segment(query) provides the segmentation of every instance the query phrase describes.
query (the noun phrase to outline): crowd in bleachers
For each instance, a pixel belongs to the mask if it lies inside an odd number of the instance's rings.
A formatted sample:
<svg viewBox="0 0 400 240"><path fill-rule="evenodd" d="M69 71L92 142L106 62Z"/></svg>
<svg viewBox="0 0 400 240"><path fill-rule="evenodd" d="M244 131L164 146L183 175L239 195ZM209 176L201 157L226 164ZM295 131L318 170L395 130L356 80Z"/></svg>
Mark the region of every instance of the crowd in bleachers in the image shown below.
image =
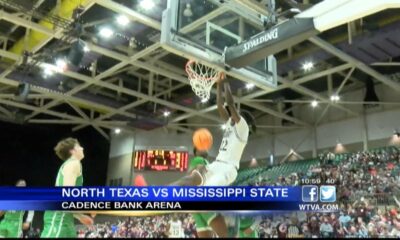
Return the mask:
<svg viewBox="0 0 400 240"><path fill-rule="evenodd" d="M354 203L355 204L342 205L340 213L332 213L328 214L318 213L309 213L301 218L294 214L290 217L266 218L261 222L259 230L261 238L288 238L300 236L310 238L342 238L346 237L366 238L391 237L400 238L400 214L395 210L388 208L371 205L364 199Z"/></svg>
<svg viewBox="0 0 400 240"><path fill-rule="evenodd" d="M320 179L321 184L336 184L338 188L338 201L340 205L340 212L329 214L307 214L306 220L300 221L295 217L284 220L277 220L267 219L260 224L260 234L265 237L289 237L294 234L301 233L305 237L395 237L400 238L400 201L395 197L400 195L400 152L395 147L388 150L382 149L376 152L360 152L348 155L338 163L331 153L321 157L321 165L314 165L304 172L293 172L286 176L281 175L276 179L272 179L267 176L257 176L254 185L299 185L302 178L315 179Z"/></svg>

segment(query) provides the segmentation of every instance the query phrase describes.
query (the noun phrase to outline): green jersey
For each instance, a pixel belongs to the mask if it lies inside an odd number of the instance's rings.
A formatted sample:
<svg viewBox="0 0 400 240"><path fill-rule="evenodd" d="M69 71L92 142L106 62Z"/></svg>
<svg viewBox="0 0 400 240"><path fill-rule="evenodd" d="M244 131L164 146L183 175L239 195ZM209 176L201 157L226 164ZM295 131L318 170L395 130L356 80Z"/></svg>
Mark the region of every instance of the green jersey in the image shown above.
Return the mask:
<svg viewBox="0 0 400 240"><path fill-rule="evenodd" d="M258 226L261 221L262 220L258 217L246 216L239 216L239 222L238 226L239 232L239 237L242 238L258 238ZM252 226L253 232L254 233L249 234L245 234L244 231Z"/></svg>
<svg viewBox="0 0 400 240"><path fill-rule="evenodd" d="M7 211L4 216L3 222L4 221L22 221L22 219L24 215L25 211Z"/></svg>
<svg viewBox="0 0 400 240"><path fill-rule="evenodd" d="M244 230L251 227L255 222L255 218L254 217L246 216L240 216L239 219L239 225L240 223L239 228L240 230Z"/></svg>
<svg viewBox="0 0 400 240"><path fill-rule="evenodd" d="M209 225L212 220L216 217L217 217L217 213L211 212L204 212L202 213L196 213L192 214L196 224L196 230L197 232L206 231L212 231L212 229ZM208 160L204 158L199 156L195 156L195 157L191 159L189 166L189 171L191 171L200 165L207 165L209 164Z"/></svg>
<svg viewBox="0 0 400 240"><path fill-rule="evenodd" d="M4 216L4 218L0 223L0 238L20 238L22 235L22 226L23 218L25 211L7 211Z"/></svg>
<svg viewBox="0 0 400 240"><path fill-rule="evenodd" d="M190 171L194 169L199 165L207 165L209 164L208 160L202 157L198 156L197 156L193 158L192 158L189 165L189 171Z"/></svg>
<svg viewBox="0 0 400 240"><path fill-rule="evenodd" d="M66 164L70 162L75 160L70 159L66 161L65 161L60 168L57 175L56 182L55 186L64 186L64 179L63 170ZM82 171L79 176L76 179L74 187L75 186L82 186L83 184L83 178ZM82 165L81 168L82 170Z"/></svg>
<svg viewBox="0 0 400 240"><path fill-rule="evenodd" d="M41 235L42 238L64 238L68 237L72 238L77 237L76 232L74 221L74 218L72 213L63 212L59 211L46 211L44 215L44 229ZM61 166L58 172L56 180L55 186L64 186L64 178L63 171L66 164L72 161L77 161L75 160L69 159ZM76 179L74 186L83 186L83 177L82 172Z"/></svg>

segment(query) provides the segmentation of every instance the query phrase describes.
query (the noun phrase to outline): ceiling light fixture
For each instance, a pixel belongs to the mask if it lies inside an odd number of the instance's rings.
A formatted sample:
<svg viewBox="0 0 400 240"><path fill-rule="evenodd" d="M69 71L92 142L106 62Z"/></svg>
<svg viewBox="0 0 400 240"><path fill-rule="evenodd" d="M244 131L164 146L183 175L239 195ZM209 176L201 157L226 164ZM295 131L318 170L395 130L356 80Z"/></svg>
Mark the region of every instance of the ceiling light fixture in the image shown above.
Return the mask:
<svg viewBox="0 0 400 240"><path fill-rule="evenodd" d="M170 112L168 111L166 111L163 113L164 117L168 117L170 114Z"/></svg>
<svg viewBox="0 0 400 240"><path fill-rule="evenodd" d="M314 65L313 62L307 62L303 64L303 67L304 71L311 71L309 70L313 69Z"/></svg>
<svg viewBox="0 0 400 240"><path fill-rule="evenodd" d="M44 78L46 78L52 76L54 74L53 70L52 70L49 68L44 68L43 70L43 74Z"/></svg>
<svg viewBox="0 0 400 240"><path fill-rule="evenodd" d="M62 59L57 59L56 61L56 65L59 71L65 71L67 68L67 64L66 60Z"/></svg>
<svg viewBox="0 0 400 240"><path fill-rule="evenodd" d="M249 89L253 89L255 85L251 83L247 83L246 85L246 89L251 90Z"/></svg>
<svg viewBox="0 0 400 240"><path fill-rule="evenodd" d="M85 45L83 49L84 52L89 52L90 51L89 47Z"/></svg>
<svg viewBox="0 0 400 240"><path fill-rule="evenodd" d="M114 33L111 29L107 27L102 27L104 28L101 28L99 33L100 35L101 36L105 38L107 38L111 37Z"/></svg>
<svg viewBox="0 0 400 240"><path fill-rule="evenodd" d="M318 101L314 100L311 102L311 106L314 108L318 106Z"/></svg>
<svg viewBox="0 0 400 240"><path fill-rule="evenodd" d="M336 94L335 94L330 97L331 101L336 102L340 100L340 97Z"/></svg>
<svg viewBox="0 0 400 240"><path fill-rule="evenodd" d="M144 9L144 10L148 10L152 9L155 5L155 4L153 0L142 0L140 3L140 7Z"/></svg>
<svg viewBox="0 0 400 240"><path fill-rule="evenodd" d="M124 26L128 25L129 21L129 20L126 16L122 15L119 15L116 20L117 20L117 23L122 26Z"/></svg>
<svg viewBox="0 0 400 240"><path fill-rule="evenodd" d="M186 8L183 13L183 14L185 17L189 17L193 16L193 12L192 12L190 3L188 3L186 4Z"/></svg>

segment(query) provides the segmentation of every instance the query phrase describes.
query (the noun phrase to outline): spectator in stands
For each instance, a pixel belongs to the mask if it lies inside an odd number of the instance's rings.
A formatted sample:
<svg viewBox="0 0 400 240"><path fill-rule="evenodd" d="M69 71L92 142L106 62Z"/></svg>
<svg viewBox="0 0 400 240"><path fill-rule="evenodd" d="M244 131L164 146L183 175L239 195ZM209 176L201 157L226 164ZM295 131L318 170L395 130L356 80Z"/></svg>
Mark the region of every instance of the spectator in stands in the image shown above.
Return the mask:
<svg viewBox="0 0 400 240"><path fill-rule="evenodd" d="M319 228L319 224L317 220L316 216L312 216L309 223L308 227L310 231L312 237L319 237L320 230Z"/></svg>
<svg viewBox="0 0 400 240"><path fill-rule="evenodd" d="M393 237L400 238L400 214L397 214L396 218L393 221L393 228L389 235L389 236Z"/></svg>
<svg viewBox="0 0 400 240"><path fill-rule="evenodd" d="M297 238L301 235L301 231L299 227L298 226L298 220L296 216L293 216L291 219L291 225L290 223L287 229L287 237L290 238Z"/></svg>
<svg viewBox="0 0 400 240"><path fill-rule="evenodd" d="M325 217L323 222L320 226L320 235L325 238L329 238L333 236L333 228L331 224L329 222L328 218Z"/></svg>
<svg viewBox="0 0 400 240"><path fill-rule="evenodd" d="M287 236L287 224L284 222L280 222L282 223L278 224L277 228L278 238L286 238Z"/></svg>

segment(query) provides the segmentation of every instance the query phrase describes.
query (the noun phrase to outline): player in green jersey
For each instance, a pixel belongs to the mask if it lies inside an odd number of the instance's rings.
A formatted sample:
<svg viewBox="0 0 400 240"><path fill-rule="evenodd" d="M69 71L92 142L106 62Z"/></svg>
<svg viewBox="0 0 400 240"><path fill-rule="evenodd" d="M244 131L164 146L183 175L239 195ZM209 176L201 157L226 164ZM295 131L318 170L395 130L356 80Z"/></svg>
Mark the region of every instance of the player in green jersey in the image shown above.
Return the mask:
<svg viewBox="0 0 400 240"><path fill-rule="evenodd" d="M232 214L228 213L225 217L228 227L231 236L233 236L237 238L259 238L259 225L261 221L261 217L259 216L250 216L246 214L236 213L237 214Z"/></svg>
<svg viewBox="0 0 400 240"><path fill-rule="evenodd" d="M209 212L205 213L196 213L192 215L195 221L197 234L199 238L213 238L213 229L215 229L216 234L220 237L226 237L227 233L227 229L224 218L221 215L214 212ZM189 166L189 172L200 167L203 167L209 164L207 157L207 152L199 151L195 148L193 152L195 157L191 159Z"/></svg>
<svg viewBox="0 0 400 240"><path fill-rule="evenodd" d="M83 182L82 167L81 162L84 157L83 148L75 138L66 138L59 142L54 149L57 156L64 161L58 172L56 180L55 186L82 186ZM74 221L76 217L82 224L89 225L93 225L93 219L87 215L81 214L76 214L59 211L46 211L44 215L44 229L41 235L42 238L63 238L70 237L74 238L77 237Z"/></svg>
<svg viewBox="0 0 400 240"><path fill-rule="evenodd" d="M22 230L27 230L30 226L34 216L34 211L29 211L28 217L27 218L24 223L23 219L25 212L26 211L0 211L0 218L3 214L5 218L1 221L0 226L0 238L21 238L22 236ZM26 187L26 181L22 179L21 179L17 181L16 186L19 187Z"/></svg>
<svg viewBox="0 0 400 240"><path fill-rule="evenodd" d="M239 232L239 238L259 238L258 229L261 219L260 217L250 216L239 216L239 224L238 228Z"/></svg>

